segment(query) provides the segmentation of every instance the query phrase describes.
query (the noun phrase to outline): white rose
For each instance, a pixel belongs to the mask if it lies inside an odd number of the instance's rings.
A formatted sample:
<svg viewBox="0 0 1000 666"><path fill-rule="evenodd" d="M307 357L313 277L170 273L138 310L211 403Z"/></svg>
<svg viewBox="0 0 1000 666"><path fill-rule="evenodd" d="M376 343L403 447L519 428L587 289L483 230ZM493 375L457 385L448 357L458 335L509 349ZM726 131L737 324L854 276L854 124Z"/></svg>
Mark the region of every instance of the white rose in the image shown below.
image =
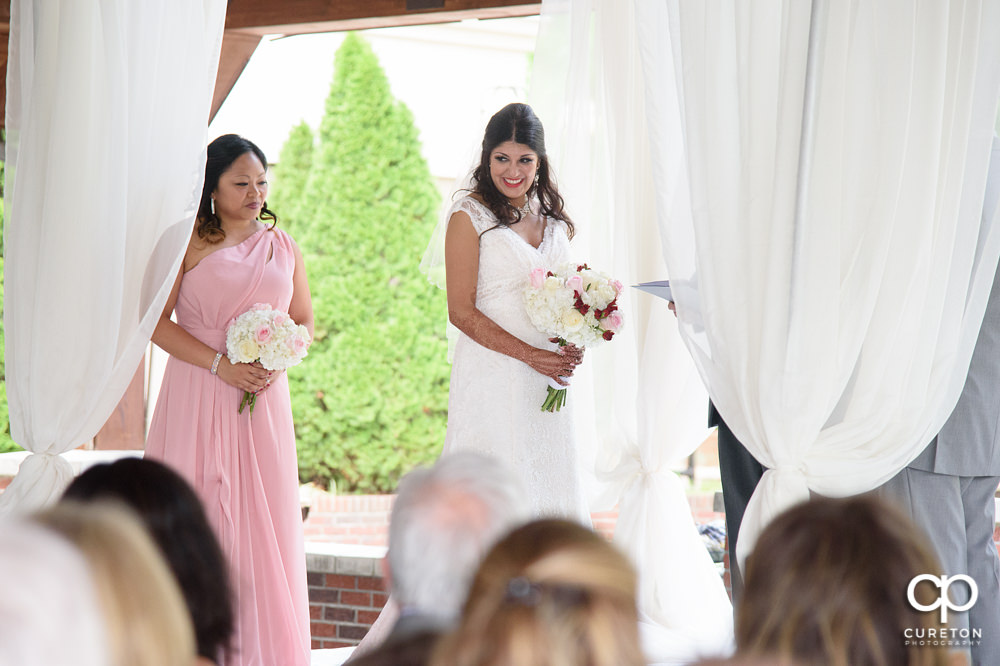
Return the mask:
<svg viewBox="0 0 1000 666"><path fill-rule="evenodd" d="M569 309L564 312L561 319L563 325L570 331L577 331L584 324L585 318L580 312L575 309Z"/></svg>
<svg viewBox="0 0 1000 666"><path fill-rule="evenodd" d="M616 294L613 287L608 283L602 283L597 291L601 301L605 303L605 305L615 298Z"/></svg>
<svg viewBox="0 0 1000 666"><path fill-rule="evenodd" d="M251 362L257 359L259 355L259 347L256 342L251 339L243 339L237 346L237 350L238 362Z"/></svg>

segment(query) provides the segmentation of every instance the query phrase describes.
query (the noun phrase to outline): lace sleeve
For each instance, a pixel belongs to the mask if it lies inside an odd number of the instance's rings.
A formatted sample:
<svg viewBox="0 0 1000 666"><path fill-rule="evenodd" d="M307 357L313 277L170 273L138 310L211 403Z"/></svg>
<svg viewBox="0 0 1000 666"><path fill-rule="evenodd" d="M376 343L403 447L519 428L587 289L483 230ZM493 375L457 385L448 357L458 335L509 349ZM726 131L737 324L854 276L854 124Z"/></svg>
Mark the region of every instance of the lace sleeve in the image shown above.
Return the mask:
<svg viewBox="0 0 1000 666"><path fill-rule="evenodd" d="M496 219L488 208L471 197L467 196L459 200L453 208L451 214L460 211L465 212L470 218L477 233L481 234L496 225Z"/></svg>

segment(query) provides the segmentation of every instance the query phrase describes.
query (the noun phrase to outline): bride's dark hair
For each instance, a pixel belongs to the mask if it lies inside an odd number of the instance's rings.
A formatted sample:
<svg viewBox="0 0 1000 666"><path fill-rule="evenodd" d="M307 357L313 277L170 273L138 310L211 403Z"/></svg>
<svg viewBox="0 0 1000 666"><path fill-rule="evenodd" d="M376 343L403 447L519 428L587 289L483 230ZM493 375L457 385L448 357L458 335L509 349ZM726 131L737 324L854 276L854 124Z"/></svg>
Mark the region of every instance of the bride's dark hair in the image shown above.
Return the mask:
<svg viewBox="0 0 1000 666"><path fill-rule="evenodd" d="M238 159L246 153L253 153L265 169L269 166L264 153L256 144L236 134L226 134L218 137L208 145L203 190L196 218L196 227L198 236L208 242L214 244L222 241L225 237L225 232L221 227L221 221L212 210L211 194L217 188L220 176ZM268 208L265 201L261 208L259 219L272 221L272 228L277 222L277 215Z"/></svg>
<svg viewBox="0 0 1000 666"><path fill-rule="evenodd" d="M564 209L564 201L557 189L545 150L543 125L529 105L512 102L492 116L486 127L482 144L480 163L473 172L471 190L481 196L484 202L497 218L498 225L509 226L521 221L521 213L496 187L490 175L490 156L495 147L508 140L530 147L538 155L537 180L530 187L527 193L529 200L534 194L540 202L540 215L563 221L568 229L568 234L571 239L576 229Z"/></svg>

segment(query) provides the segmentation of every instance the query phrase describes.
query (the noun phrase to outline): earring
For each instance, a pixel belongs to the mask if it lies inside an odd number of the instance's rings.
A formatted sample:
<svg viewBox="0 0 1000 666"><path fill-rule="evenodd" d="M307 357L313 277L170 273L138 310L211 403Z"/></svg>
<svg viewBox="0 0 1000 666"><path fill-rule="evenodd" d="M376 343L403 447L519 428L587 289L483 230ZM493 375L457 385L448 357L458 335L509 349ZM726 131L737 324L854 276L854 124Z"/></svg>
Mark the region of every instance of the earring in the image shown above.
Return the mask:
<svg viewBox="0 0 1000 666"><path fill-rule="evenodd" d="M210 202L211 213L213 216L216 215L215 200L216 199L212 198L210 200L211 204Z"/></svg>

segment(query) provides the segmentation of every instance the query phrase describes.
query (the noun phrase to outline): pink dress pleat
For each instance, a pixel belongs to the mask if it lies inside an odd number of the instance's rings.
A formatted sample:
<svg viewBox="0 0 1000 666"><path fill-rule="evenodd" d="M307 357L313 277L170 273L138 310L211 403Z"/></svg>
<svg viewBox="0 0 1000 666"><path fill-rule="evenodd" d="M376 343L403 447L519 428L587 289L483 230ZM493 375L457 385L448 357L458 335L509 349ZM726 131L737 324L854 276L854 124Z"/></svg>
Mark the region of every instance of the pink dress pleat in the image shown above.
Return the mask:
<svg viewBox="0 0 1000 666"><path fill-rule="evenodd" d="M279 373L268 390L258 396L252 417L248 410L236 414L243 393L203 368L169 357L146 445L146 456L163 461L178 471L197 489L229 563L238 612L237 632L227 666L307 666L310 661L309 615L295 439L286 374ZM295 256L291 239L284 231L264 229L235 246L213 252L183 276L175 309L178 324L210 347L224 353L226 328L231 320L259 302L287 312L292 297Z"/></svg>

